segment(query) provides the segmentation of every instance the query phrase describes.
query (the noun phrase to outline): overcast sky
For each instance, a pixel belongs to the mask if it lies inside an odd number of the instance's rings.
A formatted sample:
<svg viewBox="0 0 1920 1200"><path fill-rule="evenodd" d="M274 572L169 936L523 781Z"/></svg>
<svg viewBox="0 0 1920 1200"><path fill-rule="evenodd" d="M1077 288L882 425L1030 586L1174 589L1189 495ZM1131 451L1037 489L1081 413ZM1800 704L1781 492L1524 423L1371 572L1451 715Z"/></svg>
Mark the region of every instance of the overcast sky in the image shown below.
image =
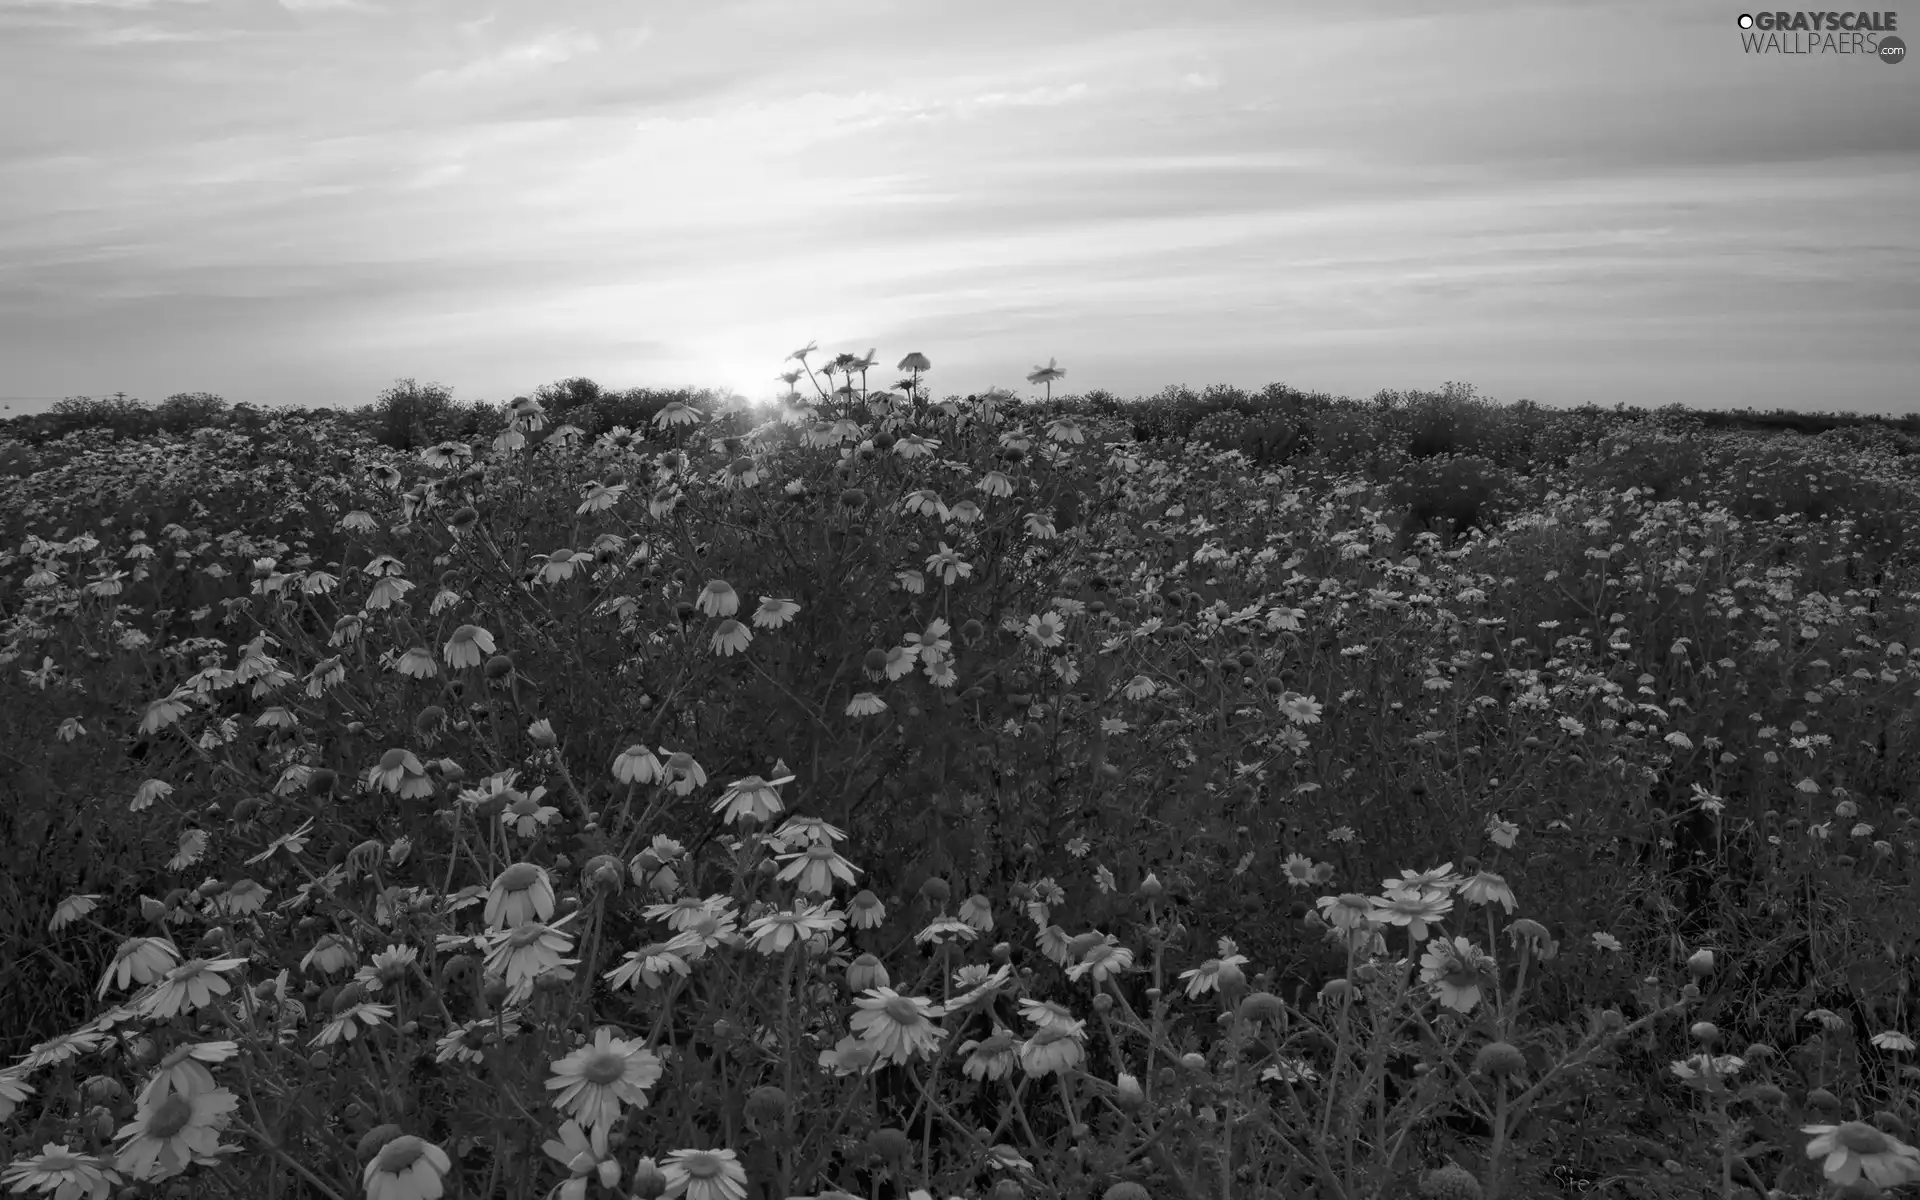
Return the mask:
<svg viewBox="0 0 1920 1200"><path fill-rule="evenodd" d="M452 385L457 400L502 400L574 374L608 386L712 386L771 396L786 355L814 340L825 357L877 348L877 387L909 351L928 355L935 396L1001 386L1038 396L1024 377L1051 359L1067 371L1055 393L1277 382L1354 397L1461 381L1498 400L1911 411L1920 406L1920 63L1883 64L1870 55L1744 53L1735 3L1196 0L727 0L489 3L484 0L0 0L0 399L17 415L72 394L211 392L255 403L365 405L399 376Z"/></svg>

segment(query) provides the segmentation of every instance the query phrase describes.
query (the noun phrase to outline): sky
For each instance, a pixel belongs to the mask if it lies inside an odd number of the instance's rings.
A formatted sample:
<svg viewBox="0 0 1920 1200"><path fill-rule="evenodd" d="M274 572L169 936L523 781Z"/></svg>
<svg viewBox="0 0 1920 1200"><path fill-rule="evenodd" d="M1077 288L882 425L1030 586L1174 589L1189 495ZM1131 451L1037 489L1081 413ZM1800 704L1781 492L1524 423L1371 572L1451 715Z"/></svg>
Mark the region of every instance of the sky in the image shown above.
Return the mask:
<svg viewBox="0 0 1920 1200"><path fill-rule="evenodd" d="M206 391L258 405L364 406L401 377L451 386L455 400L506 400L573 375L610 387L713 387L770 399L797 348L876 355L869 385L892 387L905 354L926 354L935 397L1001 387L1039 397L1026 376L1052 362L1065 371L1052 391L1149 396L1170 385L1288 386L1354 397L1462 383L1499 402L1920 411L1920 65L1798 40L1811 53L1749 52L1739 1L1489 0L1178 0L578 0L0 0L0 417L43 410L62 396ZM1919 10L1894 13L1898 32L1920 39Z"/></svg>

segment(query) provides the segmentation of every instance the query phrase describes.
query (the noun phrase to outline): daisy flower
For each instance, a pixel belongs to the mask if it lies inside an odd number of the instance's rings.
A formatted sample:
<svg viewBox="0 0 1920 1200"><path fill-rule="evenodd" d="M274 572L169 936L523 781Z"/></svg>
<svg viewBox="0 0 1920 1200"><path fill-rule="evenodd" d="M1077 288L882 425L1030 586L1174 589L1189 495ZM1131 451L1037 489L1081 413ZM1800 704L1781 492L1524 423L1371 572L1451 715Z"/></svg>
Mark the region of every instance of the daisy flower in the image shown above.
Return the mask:
<svg viewBox="0 0 1920 1200"><path fill-rule="evenodd" d="M766 956L782 953L795 943L811 939L817 935L839 932L845 926L845 915L831 909L830 905L823 904L815 907L771 913L750 923L748 927L752 948Z"/></svg>
<svg viewBox="0 0 1920 1200"><path fill-rule="evenodd" d="M506 868L495 878L489 891L483 916L490 930L496 931L538 920L543 922L552 918L556 901L550 878L544 869L532 863L516 863Z"/></svg>
<svg viewBox="0 0 1920 1200"><path fill-rule="evenodd" d="M1482 990L1493 987L1495 966L1492 958L1463 936L1456 936L1449 942L1445 939L1434 939L1422 956L1421 981L1430 985L1443 1005L1462 1013L1470 1012L1480 999Z"/></svg>
<svg viewBox="0 0 1920 1200"><path fill-rule="evenodd" d="M60 902L48 924L49 932L57 933L71 923L87 915L95 910L101 897L99 894L82 894L68 897Z"/></svg>
<svg viewBox="0 0 1920 1200"><path fill-rule="evenodd" d="M1017 1044L1011 1032L1002 1027L996 1027L992 1035L983 1040L968 1040L959 1046L960 1053L967 1056L962 1065L963 1072L976 1081L1004 1079L1014 1064Z"/></svg>
<svg viewBox="0 0 1920 1200"><path fill-rule="evenodd" d="M1427 890L1414 886L1403 887L1389 887L1383 897L1371 897L1370 902L1375 911L1374 918L1379 923L1406 926L1413 941L1422 941L1428 936L1428 925L1442 919L1452 908L1453 898L1442 890Z"/></svg>
<svg viewBox="0 0 1920 1200"><path fill-rule="evenodd" d="M725 812L724 823L735 823L749 817L764 823L783 810L784 805L775 788L794 779L792 775L783 775L770 781L756 775L751 775L732 783L710 809L716 813Z"/></svg>
<svg viewBox="0 0 1920 1200"><path fill-rule="evenodd" d="M1010 982L1012 973L1011 964L1004 964L990 973L984 964L969 964L958 969L954 976L954 987L961 990L947 1000L945 1007L948 1014L957 1013L990 999Z"/></svg>
<svg viewBox="0 0 1920 1200"><path fill-rule="evenodd" d="M570 967L579 961L563 957L572 946L571 936L554 925L530 922L491 936L486 962L487 972L504 977L508 985L510 999L517 1003L527 997L538 979L552 972L561 972L560 979L571 978ZM571 920L573 913L561 921Z"/></svg>
<svg viewBox="0 0 1920 1200"><path fill-rule="evenodd" d="M1482 906L1496 902L1501 904L1508 914L1512 914L1516 901L1513 892L1505 879L1500 875L1492 872L1480 871L1460 887L1459 895L1471 905Z"/></svg>
<svg viewBox="0 0 1920 1200"><path fill-rule="evenodd" d="M1083 1023L1073 1018L1069 1010L1055 1002L1022 998L1018 1005L1022 1016L1038 1028L1060 1027L1076 1030L1083 1029Z"/></svg>
<svg viewBox="0 0 1920 1200"><path fill-rule="evenodd" d="M1723 1081L1741 1071L1745 1065L1745 1059L1736 1055L1720 1055L1709 1058L1704 1054L1697 1054L1685 1060L1676 1061L1670 1064L1670 1070L1677 1078L1688 1080L1705 1076L1710 1068L1713 1074Z"/></svg>
<svg viewBox="0 0 1920 1200"><path fill-rule="evenodd" d="M1369 896L1357 893L1345 893L1338 896L1321 896L1316 903L1321 917L1333 928L1343 933L1352 933L1368 927L1377 919Z"/></svg>
<svg viewBox="0 0 1920 1200"><path fill-rule="evenodd" d="M301 971L316 970L322 973L331 974L354 964L357 955L353 942L342 934L330 933L319 938L300 963Z"/></svg>
<svg viewBox="0 0 1920 1200"><path fill-rule="evenodd" d="M158 937L137 937L122 941L102 978L96 993L96 999L103 999L110 987L127 988L130 981L143 985L151 983L180 962L180 953L167 939Z"/></svg>
<svg viewBox="0 0 1920 1200"><path fill-rule="evenodd" d="M850 1027L881 1059L903 1064L916 1054L931 1055L948 1032L933 1025L930 1019L942 1015L942 1009L925 998L902 996L889 987L875 987L853 1001L861 1011L851 1016Z"/></svg>
<svg viewBox="0 0 1920 1200"><path fill-rule="evenodd" d="M1069 979L1076 982L1090 973L1095 983L1103 983L1115 975L1129 971L1133 964L1133 955L1130 949L1120 946L1114 935L1105 934L1102 941L1087 948L1080 962L1067 969Z"/></svg>
<svg viewBox="0 0 1920 1200"><path fill-rule="evenodd" d="M1074 1027L1048 1026L1038 1029L1018 1047L1018 1057L1022 1069L1027 1075L1040 1076L1064 1071L1079 1065L1084 1057L1079 1023Z"/></svg>
<svg viewBox="0 0 1920 1200"><path fill-rule="evenodd" d="M839 1039L835 1046L818 1054L818 1063L824 1069L831 1070L837 1077L857 1073L873 1073L883 1063L872 1047L856 1036L850 1035Z"/></svg>
<svg viewBox="0 0 1920 1200"><path fill-rule="evenodd" d="M1036 935L1036 943L1044 956L1064 968L1071 959L1071 939L1059 925L1045 925Z"/></svg>
<svg viewBox="0 0 1920 1200"><path fill-rule="evenodd" d="M787 819L777 832L777 838L785 847L797 844L819 845L846 840L848 835L842 830L820 818L795 816Z"/></svg>
<svg viewBox="0 0 1920 1200"><path fill-rule="evenodd" d="M1180 978L1188 981L1187 996L1196 1000L1201 994L1218 989L1223 967L1230 963L1236 968L1248 962L1247 956L1232 954L1221 958L1205 960L1200 966L1181 973Z"/></svg>
<svg viewBox="0 0 1920 1200"><path fill-rule="evenodd" d="M503 1011L498 1018L498 1028L494 1018L477 1018L452 1027L437 1040L435 1061L443 1065L452 1062L481 1063L484 1059L484 1049L516 1035L520 1029L518 1015L511 1011Z"/></svg>
<svg viewBox="0 0 1920 1200"><path fill-rule="evenodd" d="M32 1047L28 1054L17 1064L17 1068L26 1073L31 1073L52 1065L56 1065L98 1050L104 1039L96 1028L88 1026L58 1035Z"/></svg>
<svg viewBox="0 0 1920 1200"><path fill-rule="evenodd" d="M1310 859L1298 853L1290 853L1283 864L1282 871L1287 882L1290 886L1303 888L1313 886L1314 880L1314 866Z"/></svg>
<svg viewBox="0 0 1920 1200"><path fill-rule="evenodd" d="M26 1067L16 1067L0 1071L0 1122L7 1120L15 1110L35 1089L25 1082Z"/></svg>
<svg viewBox="0 0 1920 1200"><path fill-rule="evenodd" d="M589 1133L573 1120L567 1120L560 1126L560 1139L550 1139L543 1143L542 1150L570 1172L570 1179L559 1187L557 1194L558 1200L586 1200L590 1178L599 1176L608 1188L617 1186L621 1172L617 1161L609 1154L608 1133L603 1127L596 1127Z"/></svg>
<svg viewBox="0 0 1920 1200"><path fill-rule="evenodd" d="M363 1024L369 1029L384 1023L394 1015L392 1006L373 1002L362 994L360 999L353 1000L343 1007L337 1007L332 1017L309 1043L317 1047L329 1046L342 1041L352 1041L357 1037Z"/></svg>
<svg viewBox="0 0 1920 1200"><path fill-rule="evenodd" d="M800 851L778 856L779 860L788 864L779 871L776 878L782 881L797 881L799 891L804 894L825 896L832 891L832 879L837 878L851 886L859 870L839 854L830 843L817 842Z"/></svg>
<svg viewBox="0 0 1920 1200"><path fill-rule="evenodd" d="M758 609L752 619L754 625L761 628L778 629L787 623L799 610L799 604L790 599L767 597L763 596Z"/></svg>
<svg viewBox="0 0 1920 1200"><path fill-rule="evenodd" d="M668 1185L659 1200L678 1200L683 1196L688 1200L744 1200L746 1193L746 1173L732 1150L679 1150L663 1156L658 1169Z"/></svg>
<svg viewBox="0 0 1920 1200"><path fill-rule="evenodd" d="M645 1090L655 1084L662 1075L662 1060L645 1048L640 1039L617 1039L614 1028L603 1026L597 1030L593 1041L552 1064L553 1075L546 1081L546 1089L557 1092L551 1103L587 1127L609 1128L621 1117L623 1102L644 1109L649 1101Z"/></svg>
<svg viewBox="0 0 1920 1200"><path fill-rule="evenodd" d="M993 919L990 900L982 894L975 893L962 902L958 914L959 918L977 931L986 932L993 928Z"/></svg>
<svg viewBox="0 0 1920 1200"><path fill-rule="evenodd" d="M1816 1135L1807 1147L1807 1158L1824 1158L1823 1171L1829 1181L1843 1186L1855 1184L1863 1176L1882 1189L1920 1180L1920 1151L1863 1122L1847 1122L1840 1125L1809 1125L1801 1127L1802 1132Z"/></svg>
<svg viewBox="0 0 1920 1200"><path fill-rule="evenodd" d="M71 1150L60 1143L44 1143L42 1153L17 1160L0 1172L0 1184L7 1184L12 1193L24 1193L33 1190L52 1195L55 1200L107 1200L113 1186L122 1183L121 1177L99 1157Z"/></svg>
<svg viewBox="0 0 1920 1200"><path fill-rule="evenodd" d="M216 1086L213 1076L204 1064L217 1064L232 1058L238 1051L238 1043L228 1040L199 1043L187 1043L176 1046L161 1059L153 1077L139 1095L140 1101L157 1100L170 1090L179 1093L194 1093L214 1090Z"/></svg>
<svg viewBox="0 0 1920 1200"><path fill-rule="evenodd" d="M916 943L942 945L955 938L970 943L979 937L979 931L973 925L954 917L941 916L936 918L915 935Z"/></svg>
<svg viewBox="0 0 1920 1200"><path fill-rule="evenodd" d="M114 1135L122 1144L115 1157L115 1166L137 1180L162 1179L178 1174L193 1164L218 1164L220 1151L219 1136L237 1105L237 1096L223 1088L187 1094L175 1092L140 1102L132 1120Z"/></svg>
<svg viewBox="0 0 1920 1200"><path fill-rule="evenodd" d="M669 752L663 762L670 779L668 785L676 795L685 796L697 787L704 787L707 782L707 776L702 766L687 751Z"/></svg>
<svg viewBox="0 0 1920 1200"><path fill-rule="evenodd" d="M532 839L559 817L559 811L556 807L542 803L546 788L539 786L532 793L520 795L508 803L500 818L503 826L521 838Z"/></svg>
<svg viewBox="0 0 1920 1200"><path fill-rule="evenodd" d="M363 1173L366 1200L437 1200L444 1195L444 1178L452 1169L451 1159L443 1149L414 1135L402 1135L386 1143L367 1165Z"/></svg>
<svg viewBox="0 0 1920 1200"><path fill-rule="evenodd" d="M707 914L713 901L725 901L724 897L717 896L706 899L688 896L672 902L652 905L643 910L643 915L649 919L666 921L669 929L678 932L686 930L702 916Z"/></svg>
<svg viewBox="0 0 1920 1200"><path fill-rule="evenodd" d="M637 743L631 745L614 760L612 771L616 779L624 783L653 783L665 777L665 767L647 746Z"/></svg>
<svg viewBox="0 0 1920 1200"><path fill-rule="evenodd" d="M880 927L886 920L885 904L870 890L863 889L848 902L848 916L850 924L856 929L872 929Z"/></svg>
<svg viewBox="0 0 1920 1200"><path fill-rule="evenodd" d="M621 965L602 974L614 989L632 985L637 978L651 988L659 988L669 974L676 974L684 978L690 975L690 967L687 961L673 950L672 943L654 943L642 949L627 952Z"/></svg>

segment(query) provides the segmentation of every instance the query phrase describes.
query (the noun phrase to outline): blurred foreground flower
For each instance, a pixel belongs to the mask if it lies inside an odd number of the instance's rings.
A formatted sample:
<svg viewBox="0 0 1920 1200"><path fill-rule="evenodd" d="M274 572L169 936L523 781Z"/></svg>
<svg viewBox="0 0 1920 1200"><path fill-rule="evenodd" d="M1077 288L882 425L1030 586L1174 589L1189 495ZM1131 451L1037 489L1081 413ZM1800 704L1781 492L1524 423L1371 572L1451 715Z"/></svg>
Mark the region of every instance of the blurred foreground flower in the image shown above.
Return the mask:
<svg viewBox="0 0 1920 1200"><path fill-rule="evenodd" d="M1888 1188L1911 1182L1920 1182L1920 1151L1863 1122L1847 1122L1839 1125L1809 1125L1801 1127L1802 1132L1816 1135L1806 1148L1808 1158L1826 1157L1822 1170L1829 1181L1843 1186L1855 1184L1863 1176L1877 1187Z"/></svg>

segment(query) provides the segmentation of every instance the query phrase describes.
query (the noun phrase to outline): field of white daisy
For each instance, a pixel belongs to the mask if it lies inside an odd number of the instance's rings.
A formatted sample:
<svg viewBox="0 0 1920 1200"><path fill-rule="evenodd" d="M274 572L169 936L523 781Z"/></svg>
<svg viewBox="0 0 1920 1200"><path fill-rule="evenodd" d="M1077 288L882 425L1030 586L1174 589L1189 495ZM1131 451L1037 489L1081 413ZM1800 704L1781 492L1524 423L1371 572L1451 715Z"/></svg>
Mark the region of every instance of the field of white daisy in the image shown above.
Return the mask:
<svg viewBox="0 0 1920 1200"><path fill-rule="evenodd" d="M1837 422L1820 434L1716 428L1698 414L1498 407L1461 392L1340 403L1283 389L1120 403L1103 394L1021 401L1003 392L930 401L921 354L891 391L865 386L873 355L809 366L805 349L778 409L563 386L497 410L452 408L409 384L362 414L248 410L183 396L151 415L121 405L88 428L14 422L0 440L0 1187L25 1196L370 1200L802 1197L1165 1200L1860 1195L1918 1184L1920 941L1920 443L1902 423Z"/></svg>

